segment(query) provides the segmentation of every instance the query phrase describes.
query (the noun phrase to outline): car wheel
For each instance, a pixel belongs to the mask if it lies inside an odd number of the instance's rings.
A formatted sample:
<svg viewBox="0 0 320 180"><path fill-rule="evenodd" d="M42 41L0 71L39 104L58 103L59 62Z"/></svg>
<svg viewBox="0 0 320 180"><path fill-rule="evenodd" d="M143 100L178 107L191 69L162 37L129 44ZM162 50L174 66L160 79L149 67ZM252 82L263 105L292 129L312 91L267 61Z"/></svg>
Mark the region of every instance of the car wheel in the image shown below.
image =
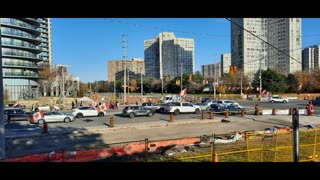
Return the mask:
<svg viewBox="0 0 320 180"><path fill-rule="evenodd" d="M104 115L104 113L103 112L99 112L98 115L98 117L103 117Z"/></svg>
<svg viewBox="0 0 320 180"><path fill-rule="evenodd" d="M81 113L79 113L75 116L78 118L82 118L83 116L83 114Z"/></svg>
<svg viewBox="0 0 320 180"><path fill-rule="evenodd" d="M41 125L42 125L46 122L42 119L40 119L39 121L38 119L38 124Z"/></svg>
<svg viewBox="0 0 320 180"><path fill-rule="evenodd" d="M209 108L206 108L206 111L209 111Z"/></svg>
<svg viewBox="0 0 320 180"><path fill-rule="evenodd" d="M65 123L68 123L72 120L70 118L66 117L64 120Z"/></svg>
<svg viewBox="0 0 320 180"><path fill-rule="evenodd" d="M271 103L274 103L274 101L271 101Z"/></svg>
<svg viewBox="0 0 320 180"><path fill-rule="evenodd" d="M174 115L177 115L181 112L177 109L175 110L174 111Z"/></svg>
<svg viewBox="0 0 320 180"><path fill-rule="evenodd" d="M130 118L134 118L135 116L135 114L134 113L130 113L129 116Z"/></svg>
<svg viewBox="0 0 320 180"><path fill-rule="evenodd" d="M152 112L148 112L148 114L146 114L150 117L154 115L153 114Z"/></svg>
<svg viewBox="0 0 320 180"><path fill-rule="evenodd" d="M200 109L196 109L195 112L195 114L200 114Z"/></svg>

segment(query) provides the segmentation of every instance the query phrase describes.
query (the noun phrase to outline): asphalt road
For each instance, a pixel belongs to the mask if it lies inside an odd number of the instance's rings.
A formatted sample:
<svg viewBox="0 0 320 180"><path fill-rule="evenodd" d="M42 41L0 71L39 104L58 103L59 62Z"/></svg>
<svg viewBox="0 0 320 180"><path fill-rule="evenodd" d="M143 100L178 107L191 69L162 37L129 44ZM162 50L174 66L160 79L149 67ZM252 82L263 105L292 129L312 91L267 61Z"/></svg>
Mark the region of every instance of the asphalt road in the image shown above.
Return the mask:
<svg viewBox="0 0 320 180"><path fill-rule="evenodd" d="M92 117L76 118L75 122L67 123L49 123L48 126L50 130L60 130L71 131L77 129L83 129L89 127L104 127L109 126L110 122L110 117L114 117L115 121L115 125L120 124L130 124L134 123L155 122L160 121L169 122L169 114L165 113L156 113L153 117L148 117L144 116L131 118L126 117L122 117L121 112L122 108L117 110L108 110L108 114L103 117ZM293 100L288 103L278 103L262 102L242 100L238 100L237 102L247 110L247 114L252 114L256 104L260 104L259 105L261 109L270 109L274 108L279 109L284 109L295 108L304 109L308 101L306 100ZM31 124L25 121L15 121L5 125L6 135L11 137L15 135L26 135L31 134L34 132L39 132L43 130L42 126L35 124ZM189 119L201 119L201 114L180 114L174 117L174 121ZM320 107L316 106L314 114L320 114ZM223 114L215 114L214 117L223 117ZM209 116L208 111L205 116Z"/></svg>

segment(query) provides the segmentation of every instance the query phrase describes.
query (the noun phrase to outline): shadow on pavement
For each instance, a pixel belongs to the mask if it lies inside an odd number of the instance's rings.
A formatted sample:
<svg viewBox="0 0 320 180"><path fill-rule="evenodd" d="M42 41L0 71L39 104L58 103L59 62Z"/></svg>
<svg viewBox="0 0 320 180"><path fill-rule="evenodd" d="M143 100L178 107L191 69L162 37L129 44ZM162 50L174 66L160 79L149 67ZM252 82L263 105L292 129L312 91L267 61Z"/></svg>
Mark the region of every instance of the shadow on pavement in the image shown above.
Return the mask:
<svg viewBox="0 0 320 180"><path fill-rule="evenodd" d="M45 132L42 126L34 124L26 124L12 123L4 125L6 129L5 150L5 157L7 158L18 157L31 154L42 153L48 153L54 151L60 151L85 149L92 148L107 148L110 146L103 141L101 134L92 132L92 130L89 134L86 128L68 127L58 126L50 127L50 123L48 123L48 130L49 131Z"/></svg>

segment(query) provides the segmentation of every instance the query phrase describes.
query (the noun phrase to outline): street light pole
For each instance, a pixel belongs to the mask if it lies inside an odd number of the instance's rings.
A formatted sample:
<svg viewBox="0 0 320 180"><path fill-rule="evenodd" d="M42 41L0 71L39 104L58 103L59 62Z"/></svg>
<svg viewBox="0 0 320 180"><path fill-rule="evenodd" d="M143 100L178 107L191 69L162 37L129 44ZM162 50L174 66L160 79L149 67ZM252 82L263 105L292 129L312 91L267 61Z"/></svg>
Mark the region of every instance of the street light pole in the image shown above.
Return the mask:
<svg viewBox="0 0 320 180"><path fill-rule="evenodd" d="M261 91L262 87L262 77L261 66L261 62L262 58L260 58L260 64L259 62L260 66L260 69L259 67L260 71L260 76L259 74L260 82L259 92L260 96L260 101L262 101Z"/></svg>
<svg viewBox="0 0 320 180"><path fill-rule="evenodd" d="M65 69L62 65L62 90L63 104L64 109L65 107L65 87L64 72Z"/></svg>
<svg viewBox="0 0 320 180"><path fill-rule="evenodd" d="M240 79L241 83L240 91L241 93L240 94L242 99L242 71L240 71L240 77L241 75Z"/></svg>
<svg viewBox="0 0 320 180"><path fill-rule="evenodd" d="M124 53L124 57L123 55L124 59L124 69L123 67L124 75L124 91L123 104L127 103L126 102L126 36L124 33L123 37L123 41L124 45L123 43Z"/></svg>
<svg viewBox="0 0 320 180"><path fill-rule="evenodd" d="M182 71L183 63L181 63L181 83L180 81L181 87L181 92L182 90L182 74L183 76Z"/></svg>
<svg viewBox="0 0 320 180"><path fill-rule="evenodd" d="M143 102L143 80L142 67L140 69L141 73L140 71L141 77L141 99Z"/></svg>
<svg viewBox="0 0 320 180"><path fill-rule="evenodd" d="M114 99L116 96L116 73L114 73Z"/></svg>
<svg viewBox="0 0 320 180"><path fill-rule="evenodd" d="M213 84L214 94L214 100L216 100L216 78L217 80L216 76L217 72L216 74L216 64L214 64L214 80Z"/></svg>

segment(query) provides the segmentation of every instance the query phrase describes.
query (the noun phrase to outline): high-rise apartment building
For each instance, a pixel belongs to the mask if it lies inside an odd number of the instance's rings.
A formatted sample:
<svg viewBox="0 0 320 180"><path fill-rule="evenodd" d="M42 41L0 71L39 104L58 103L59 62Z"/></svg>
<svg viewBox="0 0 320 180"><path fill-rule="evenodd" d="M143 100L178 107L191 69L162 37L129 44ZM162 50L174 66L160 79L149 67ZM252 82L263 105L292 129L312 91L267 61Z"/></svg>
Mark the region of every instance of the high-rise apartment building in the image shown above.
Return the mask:
<svg viewBox="0 0 320 180"><path fill-rule="evenodd" d="M146 77L152 77L156 78L161 79L165 77L169 77L174 78L172 77L180 76L182 69L182 74L187 74L194 73L195 69L194 48L194 40L189 38L176 38L173 32L162 32L153 39L144 41L144 51L145 67Z"/></svg>
<svg viewBox="0 0 320 180"><path fill-rule="evenodd" d="M38 20L40 23L39 31L41 32L39 39L40 39L41 43L39 46L40 47L42 51L39 56L43 59L43 62L44 66L49 67L51 71L52 67L52 53L51 28L51 19L49 18L38 18Z"/></svg>
<svg viewBox="0 0 320 180"><path fill-rule="evenodd" d="M3 82L3 86L5 97L9 100L13 100L30 98L34 98L38 97L39 80L43 77L39 73L39 71L43 70L43 63L45 60L41 55L43 52L41 45L43 41L40 36L46 31L41 30L41 25L40 18L0 18L1 34L0 32L1 42L2 58Z"/></svg>
<svg viewBox="0 0 320 180"><path fill-rule="evenodd" d="M123 72L125 63L124 62L123 60L110 60L107 62L108 76L108 80L109 82L113 82L116 74L119 72ZM126 65L127 63L127 71L130 71L132 75L133 74L141 74L141 72L144 76L145 72L145 67L144 60L139 58L132 58L131 60L127 60ZM130 76L129 77L130 79Z"/></svg>
<svg viewBox="0 0 320 180"><path fill-rule="evenodd" d="M320 45L315 45L303 49L302 54L302 70L304 71L308 71L310 74L312 70L319 70L320 66L319 67L320 61Z"/></svg>
<svg viewBox="0 0 320 180"><path fill-rule="evenodd" d="M301 51L302 41L301 18L232 18L232 21L236 23L242 27L270 44L269 45L241 28L233 23L231 26L231 65L237 65L239 70L243 71L251 80L254 74L260 69L265 70L268 68L275 70L286 75L302 69L302 62Z"/></svg>
<svg viewBox="0 0 320 180"><path fill-rule="evenodd" d="M225 73L229 73L229 68L231 65L231 54L229 53L224 53L226 54L222 54L221 57L221 75L223 75Z"/></svg>
<svg viewBox="0 0 320 180"><path fill-rule="evenodd" d="M217 79L221 77L221 63L219 62L220 63L206 65L202 65L201 71L202 73L202 75L205 79L210 78Z"/></svg>

